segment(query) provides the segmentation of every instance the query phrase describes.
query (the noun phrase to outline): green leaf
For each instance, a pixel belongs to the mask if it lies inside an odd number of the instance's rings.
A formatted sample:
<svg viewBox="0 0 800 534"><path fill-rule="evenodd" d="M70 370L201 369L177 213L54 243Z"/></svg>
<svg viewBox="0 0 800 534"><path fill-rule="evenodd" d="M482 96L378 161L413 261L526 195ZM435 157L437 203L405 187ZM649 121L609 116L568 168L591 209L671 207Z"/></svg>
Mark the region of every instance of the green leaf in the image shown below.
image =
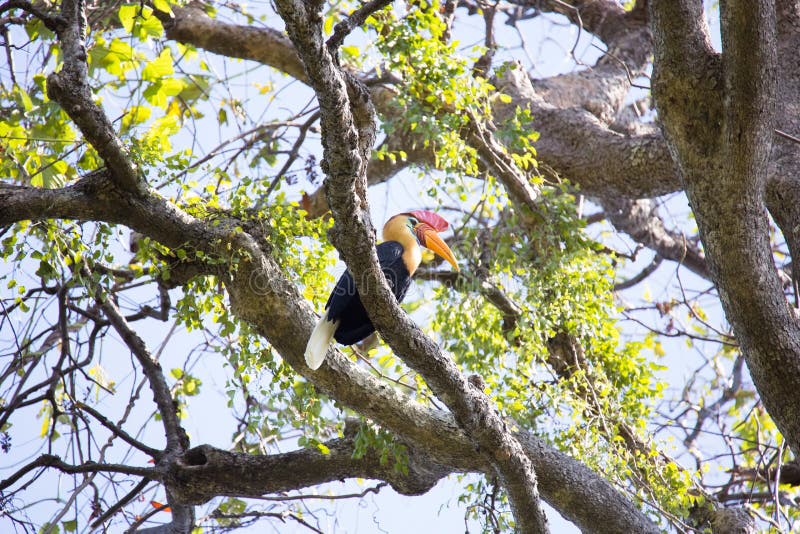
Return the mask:
<svg viewBox="0 0 800 534"><path fill-rule="evenodd" d="M344 55L354 58L360 56L360 49L358 46L348 45L343 47L342 45L341 50Z"/></svg>
<svg viewBox="0 0 800 534"><path fill-rule="evenodd" d="M194 74L184 79L184 88L180 94L181 99L187 102L193 102L202 97L206 97L209 93L209 85L207 77Z"/></svg>
<svg viewBox="0 0 800 534"><path fill-rule="evenodd" d="M165 48L159 55L159 57L147 63L142 72L143 79L147 81L154 81L174 73L173 62L170 48Z"/></svg>
<svg viewBox="0 0 800 534"><path fill-rule="evenodd" d="M173 15L173 13L170 4L167 0L153 0L153 5L157 10L168 13L168 14Z"/></svg>
<svg viewBox="0 0 800 534"><path fill-rule="evenodd" d="M324 26L323 28L324 34L328 35L332 34L333 29L335 20L333 16L330 15L325 18L324 22Z"/></svg>
<svg viewBox="0 0 800 534"><path fill-rule="evenodd" d="M133 126L146 122L150 117L152 111L150 107L144 106L131 106L123 117L122 120L123 127L127 129Z"/></svg>
<svg viewBox="0 0 800 534"><path fill-rule="evenodd" d="M165 95L170 96L175 96L181 93L185 87L185 81L181 79L171 78L166 78L161 81L161 90Z"/></svg>
<svg viewBox="0 0 800 534"><path fill-rule="evenodd" d="M133 29L134 25L134 21L140 7L136 5L124 5L120 7L118 12L118 16L121 22L126 33L131 33Z"/></svg>
<svg viewBox="0 0 800 534"><path fill-rule="evenodd" d="M153 11L150 7L146 6L142 9L143 18L140 21L138 27L139 27L138 36L140 40L145 41L149 37L160 37L163 33L163 27L160 20L153 15Z"/></svg>
<svg viewBox="0 0 800 534"><path fill-rule="evenodd" d="M89 54L89 61L91 66L105 69L108 72L122 78L125 72L134 68L137 65L133 62L141 56L135 52L131 46L120 39L116 38L106 45L106 41L101 38L99 38Z"/></svg>
<svg viewBox="0 0 800 534"><path fill-rule="evenodd" d="M17 93L19 97L22 104L24 110L26 114L35 108L33 103L28 92L18 87L15 87Z"/></svg>

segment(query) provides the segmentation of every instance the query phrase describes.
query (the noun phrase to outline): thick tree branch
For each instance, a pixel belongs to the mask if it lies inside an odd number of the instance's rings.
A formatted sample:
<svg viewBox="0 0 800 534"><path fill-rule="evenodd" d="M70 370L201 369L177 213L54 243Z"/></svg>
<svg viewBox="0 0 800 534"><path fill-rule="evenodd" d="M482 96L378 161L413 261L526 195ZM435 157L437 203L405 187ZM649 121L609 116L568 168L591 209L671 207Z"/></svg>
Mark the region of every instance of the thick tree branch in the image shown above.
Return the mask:
<svg viewBox="0 0 800 534"><path fill-rule="evenodd" d="M374 248L374 231L371 226L366 198L366 162L375 132L367 93L353 90L353 83L346 87L343 73L337 69L322 40L321 27L317 6L287 0L276 3L292 40L300 54L320 104L327 194L335 222L331 237L357 281L360 295L373 321L395 351L418 372L422 375L436 395L444 400L460 424L494 465L508 494L518 527L523 532L547 532L547 520L540 506L536 477L529 459L517 441L509 432L486 396L472 387L458 371L453 362L426 336L413 323L397 305L379 266Z"/></svg>
<svg viewBox="0 0 800 534"><path fill-rule="evenodd" d="M48 76L47 81L47 92L49 97L58 102L79 128L87 140L98 153L111 171L111 176L118 182L120 187L131 192L140 192L142 187L138 170L102 109L94 102L87 78L88 68L85 41L86 23L82 0L64 0L61 4L61 22L57 31L62 51L64 64L61 70Z"/></svg>
<svg viewBox="0 0 800 534"><path fill-rule="evenodd" d="M756 3L734 0L721 4L721 28L723 52L723 67L726 98L724 129L723 133L725 146L730 150L728 156L733 158L731 171L744 173L738 178L753 182L756 189L763 189L766 176L765 170L775 129L773 120L776 83L776 26L774 0L765 0ZM760 166L760 172L752 172L756 166Z"/></svg>
<svg viewBox="0 0 800 534"><path fill-rule="evenodd" d="M221 257L225 254L222 244L232 244L246 252L247 259L239 272L225 273L225 280L238 316L252 319L258 328L299 371L335 397L367 414L372 413L380 424L402 436L408 435L425 441L425 454L438 461L447 460L448 469L481 471L490 474L494 472L483 451L474 452L474 436L467 436L451 417L415 404L359 370L337 352L332 353L331 365L313 375L302 368L301 346L313 322L307 305L290 299L300 299L297 291L280 270L261 241L262 237L251 228L236 236L233 229L242 224L223 220L220 229L188 216L155 195L146 192L140 197L123 194L124 183L108 184L107 177L120 178L117 170L107 161L109 168L104 177L84 179L74 186L53 191L0 187L0 220L36 219L49 216L112 221L139 228L149 236L162 236L172 246L194 246L199 250L211 251ZM538 470L543 495L584 529L639 532L653 530L628 500L614 492L601 478L536 440L525 434L516 436ZM664 188L679 188L675 167L666 157L650 166L638 162L642 176L631 176L631 184L608 170L622 167L621 176L634 165L633 158L604 169L588 161L582 163L589 174L596 173L598 180L594 185L610 194L623 190L636 191L641 186L646 190L633 196L649 195ZM647 146L648 154L666 153L666 143L659 134L647 137L607 136L603 115L588 107L573 109L555 105L539 91L536 95L534 115L546 117L543 124L556 129L558 117L575 117L575 124L585 124L607 143L622 143L629 150L646 138L654 143ZM721 102L722 72L712 53L706 60L714 68L701 81L708 83L697 99L699 111L707 114L689 125L694 128L711 118L708 134L723 124L745 124L741 117L729 117L721 104L715 108L713 101ZM349 100L362 117L353 117L356 144L343 151L343 160L361 159L354 167L362 177L370 146L367 102L357 103L362 94L359 85L345 76L339 87L346 86ZM584 152L592 135L585 140L570 146L570 137L562 137L560 149ZM361 209L356 218L366 213L364 186L358 184L355 193L348 191ZM617 505L632 511L627 518L612 517L599 528L596 523L603 513L617 515ZM584 179L579 164L561 173L577 182ZM696 152L715 155L730 139L717 145L706 145ZM591 482L579 481L565 485L564 480L582 472ZM784 230L799 227L790 218L782 220L775 216ZM774 203L787 210L791 202L787 195ZM611 5L615 2L579 2L580 6ZM719 176L709 173L707 183L713 183ZM586 11L590 24L601 24ZM355 230L369 234L368 224ZM679 161L682 169L688 168L685 158ZM702 173L686 173L695 180ZM300 66L302 76L302 66L296 56L294 67ZM743 271L739 275L752 276L752 271ZM565 479L559 471L569 472ZM685 83L682 91L693 86ZM587 485L597 494L588 493ZM786 316L770 316L785 320ZM591 176L585 183L592 185ZM744 159L754 159L745 153ZM340 175L342 181L349 172ZM746 252L743 247L736 252Z"/></svg>
<svg viewBox="0 0 800 534"><path fill-rule="evenodd" d="M723 4L722 22L724 70L717 70L718 81L711 87L695 87L696 98L719 101L714 130L685 127L709 118L698 108L679 108L686 103L675 99L676 92L686 90L680 80L703 77L698 63L684 59L680 62L666 48L680 45L683 40L671 17L699 10L695 3L655 0L651 3L656 39L656 72L654 90L667 137L678 162L698 224L713 277L718 286L723 307L737 337L762 400L795 454L800 453L800 405L796 393L796 385L800 380L800 333L796 316L785 299L770 248L768 223L765 210L764 193L772 135L776 64L775 51L775 15L773 2L765 1L759 3L732 1ZM684 16L677 21L684 25L693 23ZM685 11L676 14L676 6L681 6Z"/></svg>
<svg viewBox="0 0 800 534"><path fill-rule="evenodd" d="M800 152L796 143L778 135L773 141L766 195L766 201L770 212L783 233L788 245L792 258L800 258L800 178L797 173L800 168ZM776 2L777 20L777 43L778 63L781 67L777 69L777 94L781 96L775 99L775 124L781 131L800 133L800 66L794 61L800 42L800 6L793 0L780 0ZM795 292L800 294L800 274L793 272Z"/></svg>
<svg viewBox="0 0 800 534"><path fill-rule="evenodd" d="M379 454L370 449L362 458L355 457L355 433L343 438L326 442L327 452L323 453L316 449L303 449L287 453L271 455L257 455L229 452L205 445L188 450L169 467L165 480L182 503L202 504L217 496L257 497L267 494L296 490L320 484L354 477L383 480L389 483L397 492L407 495L418 495L428 492L442 477L451 473L451 469L431 462L422 451L409 450L407 475L396 470L393 462L382 462Z"/></svg>
<svg viewBox="0 0 800 534"><path fill-rule="evenodd" d="M304 364L305 343L315 323L314 314L297 289L253 237L246 233L236 233L235 228L245 226L241 221L214 220L213 224L195 219L157 196L131 197L119 191L100 173L95 173L69 187L52 190L0 185L0 224L51 218L94 220L125 225L170 247L192 247L218 258L232 249L250 259L228 273L226 287L230 294L232 309L239 317L250 322L296 370L333 398L374 420L406 441L423 447L432 460L453 470L491 473L492 469L450 415L420 405L361 369L338 351L331 351L323 367L313 373ZM580 463L529 434L517 434L537 471L543 497L563 515L583 529L611 534L621 532L658 532L651 522L639 512L630 500L615 490L607 481ZM598 517L605 517L607 521L597 522Z"/></svg>
<svg viewBox="0 0 800 534"><path fill-rule="evenodd" d="M495 82L497 89L513 98L509 104L496 103L496 121L501 121L512 114L517 107L530 109L533 117L530 127L541 134L536 144L537 157L541 162L551 167L561 176L579 185L582 191L593 196L624 196L632 198L659 196L680 189L680 183L662 135L657 133L634 136L623 135L608 128L586 109L557 107L542 98L532 84L527 74L521 66L505 69L502 77Z"/></svg>
<svg viewBox="0 0 800 534"><path fill-rule="evenodd" d="M703 3L693 0L678 0L670 2L657 0L650 3L652 25L656 29L653 33L656 54L663 58L662 61L671 65L678 65L681 61L689 68L695 68L704 62L703 56L714 55L709 32L703 10Z"/></svg>
<svg viewBox="0 0 800 534"><path fill-rule="evenodd" d="M712 49L701 2L690 0L668 1L656 0L651 3L651 19L654 30L655 61L652 85L662 126L673 151L677 150L682 156L674 163L700 168L713 165L709 156L719 149L719 134L722 128L723 116L723 91L722 68L720 58Z"/></svg>
<svg viewBox="0 0 800 534"><path fill-rule="evenodd" d="M275 68L300 81L307 82L305 70L289 39L282 32L269 28L257 28L252 26L231 24L210 18L198 5L192 4L186 7L173 7L174 17L163 13L158 14L165 28L166 37L182 43L188 43L198 47L224 56L252 60Z"/></svg>
<svg viewBox="0 0 800 534"><path fill-rule="evenodd" d="M599 74L587 74L594 82L580 81L577 88L589 84L603 91L602 96L581 96L582 103L564 101L565 90L564 83L552 88L553 80L536 91L522 68L507 69L499 89L514 99L509 106L500 106L503 115L513 112L515 106L530 107L536 122L531 126L542 134L537 146L539 159L592 195L625 195L632 198L652 197L673 192L681 187L662 136L658 133L636 136L626 136L610 130L593 115L605 115L612 121L614 109L622 105L629 83L625 74L615 73L619 83L604 82ZM165 23L167 37L231 57L257 61L281 70L305 83L310 83L297 54L290 41L274 30L224 23L210 18L197 8L174 9L176 15ZM376 85L371 91L377 109L383 113L390 113L391 90ZM433 161L432 150L422 150L413 154L405 145L409 154L408 163L426 164ZM316 216L325 212L321 191L310 196L309 203ZM400 169L393 166L390 172L370 171L370 184L378 183L394 175ZM632 31L647 31L641 22L632 21ZM602 103L608 91L613 91L613 104ZM371 161L370 166L386 166L387 162ZM650 45L638 43L635 48L646 51ZM608 113L596 111L607 106Z"/></svg>

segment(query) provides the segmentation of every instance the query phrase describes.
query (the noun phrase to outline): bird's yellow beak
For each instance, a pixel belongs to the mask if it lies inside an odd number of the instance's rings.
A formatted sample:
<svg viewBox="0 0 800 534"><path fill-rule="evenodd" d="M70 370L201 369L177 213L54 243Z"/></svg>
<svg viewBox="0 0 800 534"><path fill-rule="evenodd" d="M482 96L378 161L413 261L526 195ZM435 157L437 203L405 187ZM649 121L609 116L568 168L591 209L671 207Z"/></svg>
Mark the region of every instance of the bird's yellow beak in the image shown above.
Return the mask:
<svg viewBox="0 0 800 534"><path fill-rule="evenodd" d="M460 271L459 267L453 254L449 247L441 238L433 227L423 222L416 225L415 230L420 238L420 241L423 246L431 250L451 264L456 271Z"/></svg>

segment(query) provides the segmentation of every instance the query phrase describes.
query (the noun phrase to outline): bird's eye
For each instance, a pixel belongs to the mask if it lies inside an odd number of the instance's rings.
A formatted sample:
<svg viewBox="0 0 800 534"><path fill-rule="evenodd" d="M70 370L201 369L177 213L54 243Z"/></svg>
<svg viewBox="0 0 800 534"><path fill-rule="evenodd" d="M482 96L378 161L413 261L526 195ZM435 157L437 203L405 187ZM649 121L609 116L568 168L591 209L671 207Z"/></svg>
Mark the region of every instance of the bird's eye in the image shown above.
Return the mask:
<svg viewBox="0 0 800 534"><path fill-rule="evenodd" d="M418 220L416 218L412 217L410 217L409 220L409 222L411 226L415 226L418 224Z"/></svg>

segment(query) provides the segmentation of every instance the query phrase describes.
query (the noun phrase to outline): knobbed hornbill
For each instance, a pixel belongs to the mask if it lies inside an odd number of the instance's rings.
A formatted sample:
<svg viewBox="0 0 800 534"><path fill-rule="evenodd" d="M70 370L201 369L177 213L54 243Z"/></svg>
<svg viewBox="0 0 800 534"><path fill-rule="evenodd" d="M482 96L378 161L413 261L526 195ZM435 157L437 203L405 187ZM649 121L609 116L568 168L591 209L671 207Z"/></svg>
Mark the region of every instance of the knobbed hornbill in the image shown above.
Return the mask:
<svg viewBox="0 0 800 534"><path fill-rule="evenodd" d="M421 246L428 248L446 260L458 271L459 267L450 249L437 233L448 229L448 222L431 211L417 210L396 215L389 219L383 229L384 242L376 247L379 263L392 291L398 302L402 301L411 283L411 278L422 260ZM309 368L316 370L322 365L332 338L343 345L353 345L376 331L360 299L352 274L347 270L339 279L326 304L326 310L310 336L305 353L305 359Z"/></svg>

